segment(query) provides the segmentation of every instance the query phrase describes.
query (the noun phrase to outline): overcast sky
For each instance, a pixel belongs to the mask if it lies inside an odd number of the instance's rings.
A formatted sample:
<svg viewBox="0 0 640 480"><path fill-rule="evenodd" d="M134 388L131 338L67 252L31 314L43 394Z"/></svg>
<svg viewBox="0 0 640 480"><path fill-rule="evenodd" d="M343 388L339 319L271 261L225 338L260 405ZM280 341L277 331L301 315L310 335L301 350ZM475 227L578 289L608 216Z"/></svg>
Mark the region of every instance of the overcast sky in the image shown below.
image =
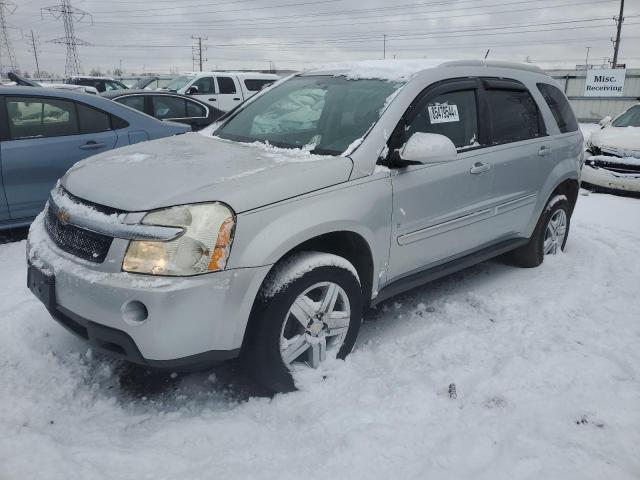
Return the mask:
<svg viewBox="0 0 640 480"><path fill-rule="evenodd" d="M482 58L490 48L489 58L522 61L527 59L544 67L584 64L587 46L591 63L602 63L604 57L611 58L613 49L610 39L616 33L613 19L618 13L620 0L368 0L183 0L72 0L74 7L90 13L75 24L76 36L92 45L77 47L83 71L99 68L104 72L121 64L125 73L185 71L192 69L192 35L205 37L206 53L205 69L254 68L267 69L271 63L280 69L299 69L326 61L383 58L386 34L386 58ZM27 36L32 28L36 36L41 70L64 74L65 45L49 42L64 35L63 21L40 9L55 4L55 0L13 0L17 6L15 12L7 17L11 39L20 68L32 73L35 69L34 57ZM640 0L627 1L619 62L640 67ZM3 65L7 63L5 52L1 52Z"/></svg>

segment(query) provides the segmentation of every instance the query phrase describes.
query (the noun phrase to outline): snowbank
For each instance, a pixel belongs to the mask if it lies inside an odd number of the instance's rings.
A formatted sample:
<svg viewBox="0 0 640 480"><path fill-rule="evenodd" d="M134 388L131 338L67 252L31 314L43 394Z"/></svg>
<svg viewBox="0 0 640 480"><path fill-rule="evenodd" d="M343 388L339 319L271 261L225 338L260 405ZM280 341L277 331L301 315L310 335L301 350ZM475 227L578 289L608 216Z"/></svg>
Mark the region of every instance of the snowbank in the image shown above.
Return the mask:
<svg viewBox="0 0 640 480"><path fill-rule="evenodd" d="M548 260L538 269L519 269L497 262L488 262L385 303L367 318L353 356L297 378L302 391L273 398L245 398L246 384L229 386L227 369L195 375L165 375L142 390L131 387L130 373L120 371L119 364L87 352L85 345L56 324L27 290L23 242L0 245L0 433L0 476L3 480L38 479L298 479L522 479L637 479L640 468L640 333L639 258L640 208L639 200L594 194L580 197L565 254ZM458 398L451 398L449 384L454 384Z"/></svg>

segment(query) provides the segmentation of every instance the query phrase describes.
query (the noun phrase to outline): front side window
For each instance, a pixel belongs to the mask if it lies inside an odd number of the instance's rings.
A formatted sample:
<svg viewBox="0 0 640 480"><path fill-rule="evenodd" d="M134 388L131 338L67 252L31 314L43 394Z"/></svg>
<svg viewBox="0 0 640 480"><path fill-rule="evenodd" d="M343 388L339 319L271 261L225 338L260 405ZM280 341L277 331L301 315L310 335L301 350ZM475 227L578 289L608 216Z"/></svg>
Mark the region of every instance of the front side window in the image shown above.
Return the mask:
<svg viewBox="0 0 640 480"><path fill-rule="evenodd" d="M534 100L529 92L525 90L489 89L486 93L491 117L492 135L493 144L501 144L520 141L538 137L542 135L539 118L539 112Z"/></svg>
<svg viewBox="0 0 640 480"><path fill-rule="evenodd" d="M180 118L186 118L186 108L185 101L183 98L168 96L155 96L152 98L154 115L153 116L159 119Z"/></svg>
<svg viewBox="0 0 640 480"><path fill-rule="evenodd" d="M121 90L126 89L126 86L118 82L112 81L105 81L105 89L106 91L117 90Z"/></svg>
<svg viewBox="0 0 640 480"><path fill-rule="evenodd" d="M81 134L88 134L109 131L111 128L110 116L102 111L83 105L78 104L77 108L79 124Z"/></svg>
<svg viewBox="0 0 640 480"><path fill-rule="evenodd" d="M7 97L6 104L8 113L10 138L14 140L32 138L39 138L74 135L79 133L76 109L73 102L40 97Z"/></svg>
<svg viewBox="0 0 640 480"><path fill-rule="evenodd" d="M215 94L215 90L214 81L213 77L202 77L195 81L192 86L198 87L198 94Z"/></svg>
<svg viewBox="0 0 640 480"><path fill-rule="evenodd" d="M537 86L545 101L549 107L561 133L573 132L578 130L578 123L575 117L575 115L567 99L560 89L552 85L543 83L538 83Z"/></svg>
<svg viewBox="0 0 640 480"><path fill-rule="evenodd" d="M235 84L232 78L228 77L216 77L217 79L220 94L235 94L236 92Z"/></svg>
<svg viewBox="0 0 640 480"><path fill-rule="evenodd" d="M630 108L625 112L618 117L612 122L612 126L617 127L640 127L640 105L637 105Z"/></svg>
<svg viewBox="0 0 640 480"><path fill-rule="evenodd" d="M135 109L139 111L144 113L144 96L138 95L133 96L129 96L123 97L116 99L116 101L122 104Z"/></svg>
<svg viewBox="0 0 640 480"><path fill-rule="evenodd" d="M439 134L448 137L454 144L458 150L462 150L479 146L478 116L475 90L463 90L444 93L435 97L427 97L417 106L415 117L406 125L405 139L409 139L412 134L418 132Z"/></svg>
<svg viewBox="0 0 640 480"><path fill-rule="evenodd" d="M167 84L164 88L173 91L177 91L184 87L193 80L194 76L179 76L174 79Z"/></svg>
<svg viewBox="0 0 640 480"><path fill-rule="evenodd" d="M241 109L216 131L216 136L242 142L262 142L285 148L304 148L316 153L338 155L356 140L362 137L378 120L387 100L403 83L382 80L366 79L355 80L331 76L298 76L275 87Z"/></svg>

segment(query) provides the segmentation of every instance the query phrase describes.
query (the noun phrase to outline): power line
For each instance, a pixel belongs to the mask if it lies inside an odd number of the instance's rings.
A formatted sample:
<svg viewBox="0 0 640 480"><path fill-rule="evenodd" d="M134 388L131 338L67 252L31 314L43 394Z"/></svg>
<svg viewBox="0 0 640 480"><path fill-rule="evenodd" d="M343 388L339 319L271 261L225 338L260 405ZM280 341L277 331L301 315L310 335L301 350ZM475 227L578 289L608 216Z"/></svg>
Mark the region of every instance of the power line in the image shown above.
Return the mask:
<svg viewBox="0 0 640 480"><path fill-rule="evenodd" d="M77 45L87 46L89 43L75 36L74 22L79 22L86 18L91 18L91 15L87 12L72 6L69 0L61 0L60 5L52 6L41 9L41 12L47 12L55 18L63 20L66 36L54 39L48 41L51 43L62 44L66 45L66 52L65 75L76 75L80 73L80 64L77 51Z"/></svg>

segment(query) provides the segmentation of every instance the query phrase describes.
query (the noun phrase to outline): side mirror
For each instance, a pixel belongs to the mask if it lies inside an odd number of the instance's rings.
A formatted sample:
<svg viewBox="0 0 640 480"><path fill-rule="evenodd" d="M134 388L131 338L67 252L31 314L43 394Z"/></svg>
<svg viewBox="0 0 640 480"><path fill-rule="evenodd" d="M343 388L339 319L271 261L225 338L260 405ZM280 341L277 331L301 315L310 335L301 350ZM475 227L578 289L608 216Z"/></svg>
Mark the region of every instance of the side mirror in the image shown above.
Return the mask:
<svg viewBox="0 0 640 480"><path fill-rule="evenodd" d="M455 146L449 138L443 135L438 134L417 132L412 135L399 152L400 160L409 164L413 164L418 163L423 164L438 163L452 161L457 158L457 151Z"/></svg>
<svg viewBox="0 0 640 480"><path fill-rule="evenodd" d="M193 95L198 93L198 87L194 85L194 86L189 87L186 91L186 95Z"/></svg>
<svg viewBox="0 0 640 480"><path fill-rule="evenodd" d="M612 119L612 117L607 115L608 116L606 116L600 120L599 125L602 127L609 125Z"/></svg>

